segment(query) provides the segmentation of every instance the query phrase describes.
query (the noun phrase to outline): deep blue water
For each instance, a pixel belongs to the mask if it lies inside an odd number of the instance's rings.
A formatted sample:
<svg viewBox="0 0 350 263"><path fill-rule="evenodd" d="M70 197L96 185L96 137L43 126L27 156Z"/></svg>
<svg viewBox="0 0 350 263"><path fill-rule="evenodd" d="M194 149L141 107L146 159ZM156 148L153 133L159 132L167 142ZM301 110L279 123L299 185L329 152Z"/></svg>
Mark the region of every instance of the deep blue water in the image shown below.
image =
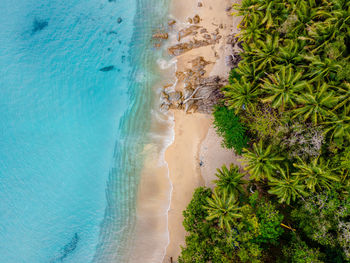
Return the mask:
<svg viewBox="0 0 350 263"><path fill-rule="evenodd" d="M135 15L140 12L136 0L25 0L19 1L1 0L0 17L0 263L107 262L118 259L118 255L127 245L120 246L128 238L122 235L131 233L138 169L136 152L142 144L137 144L142 130L146 132L151 93L146 90L140 99L137 88L152 81L153 75L135 68L142 56L137 57L129 47L144 38L135 34ZM136 103L142 106L144 116L141 121L129 122L133 118L140 119L140 110Z"/></svg>

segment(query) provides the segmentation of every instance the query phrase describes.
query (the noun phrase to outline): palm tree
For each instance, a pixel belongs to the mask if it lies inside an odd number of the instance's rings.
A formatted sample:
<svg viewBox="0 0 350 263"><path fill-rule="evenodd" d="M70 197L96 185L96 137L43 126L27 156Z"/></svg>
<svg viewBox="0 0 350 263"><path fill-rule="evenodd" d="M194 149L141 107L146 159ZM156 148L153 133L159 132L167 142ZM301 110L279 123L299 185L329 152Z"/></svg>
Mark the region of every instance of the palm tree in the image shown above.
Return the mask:
<svg viewBox="0 0 350 263"><path fill-rule="evenodd" d="M336 60L325 57L315 56L305 56L303 57L311 63L310 67L309 65L310 72L306 75L310 78L312 78L312 81L318 80L322 80L322 78L327 78L332 74L336 74L338 70L342 69L341 65Z"/></svg>
<svg viewBox="0 0 350 263"><path fill-rule="evenodd" d="M328 85L325 83L321 84L319 81L317 85L316 91L312 90L311 86L308 86L307 93L303 94L297 98L298 101L302 106L294 110L293 109L294 116L293 114L293 119L301 115L303 117L304 121L310 118L315 125L316 125L323 121L327 118L335 115L332 109L338 100L333 94L333 92L328 92Z"/></svg>
<svg viewBox="0 0 350 263"><path fill-rule="evenodd" d="M309 163L307 163L298 157L298 163L294 163L293 166L298 170L291 175L298 176L301 180L305 182L307 188L311 190L312 192L316 192L316 190L328 189L328 190L332 188L332 183L341 181L333 172L328 166L328 164L322 159L316 158Z"/></svg>
<svg viewBox="0 0 350 263"><path fill-rule="evenodd" d="M325 134L328 134L330 131L331 133L330 139L335 141L341 145L343 144L344 138L348 140L350 140L350 115L349 117L350 109L350 105L346 107L345 107L342 112L338 114L333 116L331 120L323 123L322 124L326 126Z"/></svg>
<svg viewBox="0 0 350 263"><path fill-rule="evenodd" d="M241 76L246 82L250 82L252 86L253 85L256 84L258 81L264 74L262 71L258 71L257 68L257 64L255 63L250 63L247 61L246 61L243 59L234 70L237 74Z"/></svg>
<svg viewBox="0 0 350 263"><path fill-rule="evenodd" d="M245 80L245 78L243 78L239 81L235 80L234 84L227 86L223 89L229 109L234 109L236 114L244 108L250 111L255 108L256 100L257 100L258 92L257 87L252 85L250 82Z"/></svg>
<svg viewBox="0 0 350 263"><path fill-rule="evenodd" d="M344 106L346 107L350 106L350 83L344 82L346 83L341 83L343 84L339 87L337 87L337 93L338 91L341 95L338 98L338 102L339 102L334 109L335 110Z"/></svg>
<svg viewBox="0 0 350 263"><path fill-rule="evenodd" d="M305 41L299 41L287 39L285 45L279 47L279 51L277 56L276 59L279 63L283 63L286 65L295 64L293 65L300 64L304 59L302 55L301 57L301 54L305 45Z"/></svg>
<svg viewBox="0 0 350 263"><path fill-rule="evenodd" d="M271 187L269 191L267 191L271 194L277 195L278 198L280 203L285 203L289 205L292 199L293 203L296 199L296 197L302 197L307 196L307 192L304 191L305 186L302 183L298 176L290 177L289 172L288 166L286 166L286 170L279 169L280 177L281 178L270 178L269 184Z"/></svg>
<svg viewBox="0 0 350 263"><path fill-rule="evenodd" d="M203 207L208 210L208 215L207 220L218 220L220 228L230 231L231 229L231 225L237 218L241 218L243 216L239 212L240 208L238 207L237 200L235 200L235 196L232 194L228 194L227 191L220 192L215 188L213 194L211 198L207 198L208 205Z"/></svg>
<svg viewBox="0 0 350 263"><path fill-rule="evenodd" d="M262 70L266 68L272 68L275 62L275 57L277 53L279 46L279 37L276 33L275 35L268 35L266 36L266 40L264 41L260 39L250 44L245 46L245 53L253 58L252 63L256 63L258 66L257 70Z"/></svg>
<svg viewBox="0 0 350 263"><path fill-rule="evenodd" d="M229 170L224 164L221 169L217 169L217 171L216 175L219 179L214 181L216 184L217 188L221 191L226 191L230 194L234 194L233 195L238 197L239 193L244 193L243 185L247 182L241 178L245 177L243 176L245 175L239 172L239 167L233 164L231 164Z"/></svg>
<svg viewBox="0 0 350 263"><path fill-rule="evenodd" d="M263 80L264 84L262 86L265 92L272 95L262 100L264 102L271 102L274 108L280 107L283 112L286 105L295 106L297 95L300 91L307 87L307 82L301 80L302 76L302 72L299 71L295 72L291 66L282 66L280 70L277 74L269 75L269 78Z"/></svg>
<svg viewBox="0 0 350 263"><path fill-rule="evenodd" d="M243 28L237 36L238 36L240 41L242 41L246 43L250 43L256 41L262 37L263 35L263 28L261 28L261 23L260 25L261 20L259 15L257 14L252 14L249 16L249 20L242 21L240 27ZM243 24L245 25L243 27L242 23Z"/></svg>
<svg viewBox="0 0 350 263"><path fill-rule="evenodd" d="M254 143L252 151L247 149L243 150L245 151L243 155L244 158L243 161L246 165L244 169L249 171L251 178L258 180L266 178L270 178L271 175L277 170L278 166L278 162L284 160L284 157L278 156L276 152L272 150L272 145L270 145L265 148L261 139L258 144Z"/></svg>
<svg viewBox="0 0 350 263"><path fill-rule="evenodd" d="M277 16L273 16L272 9L273 11L273 7L276 1L266 1L265 0L265 4L261 7L260 6L261 11L264 7L264 16L261 22L262 26L264 24L266 25L266 29L268 29L276 24L274 22L274 18L276 19L279 17ZM263 2L264 2L264 1L260 1Z"/></svg>

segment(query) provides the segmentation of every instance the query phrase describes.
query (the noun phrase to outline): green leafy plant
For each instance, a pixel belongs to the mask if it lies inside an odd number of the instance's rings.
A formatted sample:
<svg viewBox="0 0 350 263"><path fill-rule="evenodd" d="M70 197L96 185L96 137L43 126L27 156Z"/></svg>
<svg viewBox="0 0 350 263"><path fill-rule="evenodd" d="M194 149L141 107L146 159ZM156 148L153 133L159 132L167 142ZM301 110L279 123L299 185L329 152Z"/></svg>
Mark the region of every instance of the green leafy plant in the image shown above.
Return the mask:
<svg viewBox="0 0 350 263"><path fill-rule="evenodd" d="M239 213L239 209L236 198L233 193L228 193L226 189L222 191L215 189L213 194L211 198L207 198L208 205L204 207L208 210L208 215L206 219L209 220L218 220L220 227L227 230L227 231L231 231L232 223L238 218L243 216Z"/></svg>
<svg viewBox="0 0 350 263"><path fill-rule="evenodd" d="M303 197L308 195L305 190L305 186L298 176L291 177L289 174L289 170L288 167L284 169L279 169L278 174L279 174L277 178L273 177L270 179L269 184L271 187L268 193L272 194L277 195L280 203L285 203L289 205L291 201L295 202L297 197Z"/></svg>
<svg viewBox="0 0 350 263"><path fill-rule="evenodd" d="M229 168L229 170L224 164L221 169L217 169L216 177L219 179L214 181L217 187L221 192L225 191L230 194L232 194L238 198L239 194L243 194L244 190L243 186L246 182L247 181L243 180L244 174L240 173L239 171L239 167L234 165L235 164L231 164Z"/></svg>
<svg viewBox="0 0 350 263"><path fill-rule="evenodd" d="M226 148L233 149L239 154L241 154L243 148L247 146L248 138L246 135L246 129L240 121L239 117L235 115L234 111L229 109L224 106L217 106L214 111L214 125L218 134L223 137L223 144Z"/></svg>
<svg viewBox="0 0 350 263"><path fill-rule="evenodd" d="M264 146L261 139L258 144L254 143L252 150L246 149L243 154L243 161L246 165L244 169L248 170L251 175L251 178L257 180L268 178L279 168L278 163L285 159L283 157L278 155L278 153L274 152L272 148L272 145Z"/></svg>

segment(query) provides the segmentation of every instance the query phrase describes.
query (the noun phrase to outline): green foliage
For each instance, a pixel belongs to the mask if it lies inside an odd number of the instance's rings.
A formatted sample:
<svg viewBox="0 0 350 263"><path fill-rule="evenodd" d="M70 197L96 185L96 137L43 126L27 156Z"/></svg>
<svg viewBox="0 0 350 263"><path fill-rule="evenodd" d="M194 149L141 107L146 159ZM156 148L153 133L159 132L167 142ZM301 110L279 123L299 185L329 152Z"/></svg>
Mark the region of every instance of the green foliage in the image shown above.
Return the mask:
<svg viewBox="0 0 350 263"><path fill-rule="evenodd" d="M283 253L285 258L285 262L296 263L323 263L322 258L325 256L317 249L308 247L306 243L303 241L299 239L301 238L294 237L294 239L289 246L283 248Z"/></svg>
<svg viewBox="0 0 350 263"><path fill-rule="evenodd" d="M284 231L280 225L282 223L283 217L276 208L271 202L267 202L263 199L256 208L256 215L259 220L259 236L255 240L256 242L261 243L276 243L279 237Z"/></svg>
<svg viewBox="0 0 350 263"><path fill-rule="evenodd" d="M282 112L286 105L296 106L297 94L301 91L307 87L307 82L301 80L302 76L302 71L296 71L295 73L292 66L282 66L279 68L279 72L268 76L268 78L263 80L263 90L270 95L262 100L264 102L270 102L274 108L280 107Z"/></svg>
<svg viewBox="0 0 350 263"><path fill-rule="evenodd" d="M258 105L253 112L245 115L245 119L246 125L249 129L250 132L256 135L260 138L266 140L274 134L276 133L279 127L280 123L279 117L277 111L273 109L266 104L264 105Z"/></svg>
<svg viewBox="0 0 350 263"><path fill-rule="evenodd" d="M248 139L245 133L246 129L240 121L238 116L236 116L233 110L230 110L223 106L216 106L214 113L214 124L218 134L223 137L224 140L223 143L226 148L233 149L239 154L241 154L243 148L247 146Z"/></svg>
<svg viewBox="0 0 350 263"><path fill-rule="evenodd" d="M258 197L258 193L251 195L246 200L249 202L238 203L237 201L233 201L232 196L228 196L225 189L222 193L217 187L211 197L211 189L199 188L195 191L192 200L184 213L184 223L185 229L189 232L186 238L186 247L183 247L179 262L185 263L190 262L263 262L266 256L263 252L262 246L267 246L270 244L277 244L279 238L284 231L280 225L283 219L283 217L272 203Z"/></svg>
<svg viewBox="0 0 350 263"><path fill-rule="evenodd" d="M212 193L210 189L200 187L195 191L192 200L187 207L187 209L183 212L184 218L183 225L186 231L190 232L194 232L199 229L203 228L203 221L208 215L207 210L202 207L207 204L207 198L211 197Z"/></svg>
<svg viewBox="0 0 350 263"><path fill-rule="evenodd" d="M222 193L217 189L215 189L213 194L211 198L207 198L208 205L204 207L207 209L208 213L207 220L217 220L220 228L225 229L228 231L231 231L231 227L234 221L238 218L243 217L239 212L239 208L237 203L236 198L232 193L228 193L225 189Z"/></svg>
<svg viewBox="0 0 350 263"><path fill-rule="evenodd" d="M350 198L348 194L348 188L345 192L339 191L332 191L318 194L308 197L305 201L301 201L300 208L294 209L292 213L293 219L297 221L300 229L312 240L327 248L330 254L339 253L346 260L350 260L350 225L349 221L350 211Z"/></svg>
<svg viewBox="0 0 350 263"><path fill-rule="evenodd" d="M306 162L299 158L299 162L293 164L298 170L292 174L297 176L305 182L307 188L311 190L312 192L316 192L316 190L321 190L325 189L329 190L332 188L332 184L340 181L337 175L329 168L329 164L322 159L316 158L309 163Z"/></svg>
<svg viewBox="0 0 350 263"><path fill-rule="evenodd" d="M232 84L228 86L226 86L223 90L224 94L230 98L226 100L226 103L229 109L233 109L237 115L240 111L246 110L250 111L254 110L254 103L256 100L258 95L258 91L257 87L253 85L244 78L239 81L235 80L234 80Z"/></svg>
<svg viewBox="0 0 350 263"><path fill-rule="evenodd" d="M186 237L186 246L182 248L181 254L179 258L179 263L199 263L216 262L221 263L232 262L234 255L232 255L233 247L228 241L226 232L219 228L211 221L207 221L206 218L209 215L205 206L208 205L207 200L212 194L210 189L201 187L201 188L196 189L191 202L183 213L184 217L183 225L188 233Z"/></svg>
<svg viewBox="0 0 350 263"><path fill-rule="evenodd" d="M263 144L262 139L258 144L254 143L252 151L246 148L243 155L244 159L243 160L246 165L245 169L249 171L252 179L258 180L270 177L278 168L278 162L282 161L284 158L280 156L272 150L272 145L265 147Z"/></svg>
<svg viewBox="0 0 350 263"><path fill-rule="evenodd" d="M298 99L298 101L302 106L293 110L293 118L297 117L301 115L303 116L303 120L311 119L312 122L316 125L319 123L323 122L326 118L331 117L335 115L332 110L338 100L333 94L333 92L327 92L328 87L326 83L321 84L319 82L315 91L310 87L308 88L306 93L302 94Z"/></svg>
<svg viewBox="0 0 350 263"><path fill-rule="evenodd" d="M290 177L288 167L286 170L281 169L277 172L278 178L272 177L270 180L269 184L271 187L268 193L272 194L277 195L278 198L280 203L285 203L289 205L292 199L293 203L295 201L297 197L302 197L307 195L307 192L303 189L305 189L305 185L302 184L302 182L299 177L296 176Z"/></svg>
<svg viewBox="0 0 350 263"><path fill-rule="evenodd" d="M229 170L224 164L221 169L217 169L217 173L216 175L219 179L214 181L217 186L221 193L222 192L226 191L227 193L232 194L238 198L239 194L243 194L244 193L243 184L247 182L241 178L245 177L243 176L245 175L239 172L239 167L234 165L235 164L231 164Z"/></svg>
<svg viewBox="0 0 350 263"><path fill-rule="evenodd" d="M234 5L238 15L242 17L239 36L243 48L242 59L236 68L231 71L228 85L222 89L224 96L223 105L217 106L214 112L215 126L219 135L223 137L223 145L243 155L244 169L250 173L249 191L242 191L242 176L237 167L223 167L218 172L215 193L195 194L194 199L197 205L188 208L185 220L189 234L179 262L311 262L350 262L350 200L349 196L350 140L350 0L242 0L240 5ZM248 144L247 133L252 143Z"/></svg>

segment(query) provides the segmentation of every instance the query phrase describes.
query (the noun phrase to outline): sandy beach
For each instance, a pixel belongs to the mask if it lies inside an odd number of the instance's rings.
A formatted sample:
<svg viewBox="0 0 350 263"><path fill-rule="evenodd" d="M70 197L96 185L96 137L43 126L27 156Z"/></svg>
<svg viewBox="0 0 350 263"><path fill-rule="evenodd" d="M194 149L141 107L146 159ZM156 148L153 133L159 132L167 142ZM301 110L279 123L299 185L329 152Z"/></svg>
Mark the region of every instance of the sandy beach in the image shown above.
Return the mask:
<svg viewBox="0 0 350 263"><path fill-rule="evenodd" d="M196 188L202 186L212 187L212 181L215 177L216 170L224 164L228 165L236 160L233 152L221 147L221 138L217 135L213 126L213 116L209 113L199 113L192 107L186 112L173 104L167 114L161 113L155 107L151 133L155 136L145 148L143 154L145 158L139 188L137 214L137 220L133 250L129 262L139 262L141 257L144 262L176 262L181 252L181 246L185 245L186 232L182 224L184 211L192 198L193 193ZM227 80L230 69L225 60L227 56L232 55L232 45L226 44L237 32L237 27L239 19L232 17L230 8L235 1L229 0L172 0L170 10L169 21L177 21L169 27L169 39L166 44L165 48L170 48L179 44L200 41L205 44L186 51L173 57L164 75L164 79L157 89L160 93L168 89L172 92L177 91L185 94L186 81L178 77L175 85L171 85L174 77L190 71L194 60L200 58L205 62L203 73L200 74L200 78L209 78L219 76L223 81ZM195 26L195 30L179 39L179 32Z"/></svg>
<svg viewBox="0 0 350 263"><path fill-rule="evenodd" d="M202 186L212 186L211 182L215 177L215 170L224 164L228 165L233 162L234 156L234 152L221 148L221 139L217 136L212 124L214 118L209 114L189 113L179 110L174 110L175 134L173 144L167 149L165 159L168 164L170 180L173 188L172 192L170 208L168 216L169 242L163 262L177 262L177 259L181 252L180 246L184 246L186 233L182 225L183 218L182 213L186 208L192 197L195 188ZM181 55L177 56L177 71L183 71L194 58L200 56L211 63L206 69L207 72L205 76L209 77L218 75L223 78L227 78L230 69L225 65L225 56L232 54L232 50L226 43L228 37L237 31L237 26L240 21L234 18L225 10L235 2L228 0L205 0L201 1L193 0L172 0L171 14L176 21L176 31L180 30L185 27L190 25L188 18L192 18L197 14L201 19L199 25L202 29L206 29L209 33L217 31L223 37L215 44L193 49ZM178 81L176 89L181 91L183 87L182 81Z"/></svg>

